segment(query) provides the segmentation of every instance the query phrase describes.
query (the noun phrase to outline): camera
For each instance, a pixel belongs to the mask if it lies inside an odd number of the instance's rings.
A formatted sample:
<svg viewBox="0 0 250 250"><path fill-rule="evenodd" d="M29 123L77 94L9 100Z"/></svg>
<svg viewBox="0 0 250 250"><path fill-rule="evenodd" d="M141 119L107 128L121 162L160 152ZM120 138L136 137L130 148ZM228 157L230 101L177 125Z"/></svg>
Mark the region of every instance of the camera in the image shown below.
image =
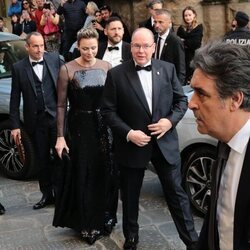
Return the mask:
<svg viewBox="0 0 250 250"><path fill-rule="evenodd" d="M96 22L96 20L91 20L92 24L95 24Z"/></svg>
<svg viewBox="0 0 250 250"><path fill-rule="evenodd" d="M43 8L45 9L49 9L50 11L51 7L50 3L44 3Z"/></svg>

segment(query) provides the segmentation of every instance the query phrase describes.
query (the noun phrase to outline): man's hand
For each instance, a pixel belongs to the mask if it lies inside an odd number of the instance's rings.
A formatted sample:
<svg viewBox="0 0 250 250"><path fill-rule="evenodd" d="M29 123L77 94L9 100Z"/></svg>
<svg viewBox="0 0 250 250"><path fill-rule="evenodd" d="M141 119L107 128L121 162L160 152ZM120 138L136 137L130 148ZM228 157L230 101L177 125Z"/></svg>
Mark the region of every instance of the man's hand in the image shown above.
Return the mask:
<svg viewBox="0 0 250 250"><path fill-rule="evenodd" d="M21 139L21 133L20 129L13 129L12 131L11 129L11 134L13 138L16 145L18 145Z"/></svg>
<svg viewBox="0 0 250 250"><path fill-rule="evenodd" d="M164 134L172 128L172 124L168 119L164 118L161 119L156 123L148 125L148 129L153 132L150 134L153 135L158 135L157 138L157 139L161 138Z"/></svg>
<svg viewBox="0 0 250 250"><path fill-rule="evenodd" d="M146 146L150 141L151 139L151 137L147 135L143 132L139 130L132 130L128 133L128 137L129 141L133 142L135 144L140 147Z"/></svg>

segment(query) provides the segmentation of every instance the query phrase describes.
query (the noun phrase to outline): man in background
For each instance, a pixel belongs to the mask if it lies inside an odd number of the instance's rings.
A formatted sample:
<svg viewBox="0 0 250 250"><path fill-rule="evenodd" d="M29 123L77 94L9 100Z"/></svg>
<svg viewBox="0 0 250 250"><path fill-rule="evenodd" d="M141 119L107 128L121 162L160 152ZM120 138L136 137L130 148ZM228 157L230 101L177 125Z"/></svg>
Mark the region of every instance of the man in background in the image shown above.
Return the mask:
<svg viewBox="0 0 250 250"><path fill-rule="evenodd" d="M159 9L154 11L154 26L157 33L156 40L155 40L157 45L155 55L154 54L155 59L159 59L167 62L174 63L175 67L178 78L182 85L186 84L185 83L186 68L185 63L185 52L183 43L180 38L175 35L171 30L172 26L171 14L168 10L164 9Z"/></svg>
<svg viewBox="0 0 250 250"><path fill-rule="evenodd" d="M163 7L163 1L161 0L148 0L146 7L148 11L149 17L148 19L144 21L139 23L139 27L144 27L150 29L155 35L156 33L156 32L154 28L154 19L153 17L155 10L164 8Z"/></svg>
<svg viewBox="0 0 250 250"><path fill-rule="evenodd" d="M61 45L62 47L61 52L65 59L65 62L69 60L68 54L71 46L77 39L77 33L83 26L87 16L85 11L86 5L84 1L80 0L61 0L61 2L57 10L57 14L65 16L64 17L64 30L62 36L62 41Z"/></svg>
<svg viewBox="0 0 250 250"><path fill-rule="evenodd" d="M249 16L245 13L241 11L238 11L236 14L232 24L235 28L231 32L226 35L225 34L224 40L225 42L234 44L243 45L250 45L250 31L248 28L249 20Z"/></svg>

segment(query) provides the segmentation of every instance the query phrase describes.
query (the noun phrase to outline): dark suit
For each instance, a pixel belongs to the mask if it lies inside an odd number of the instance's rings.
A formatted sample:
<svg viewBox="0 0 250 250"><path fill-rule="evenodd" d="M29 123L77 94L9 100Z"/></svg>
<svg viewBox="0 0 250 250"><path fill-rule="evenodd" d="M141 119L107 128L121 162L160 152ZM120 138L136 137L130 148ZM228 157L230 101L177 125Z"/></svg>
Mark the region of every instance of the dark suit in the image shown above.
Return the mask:
<svg viewBox="0 0 250 250"><path fill-rule="evenodd" d="M156 35L156 32L153 25L152 24L151 17L149 18L148 19L143 21L139 23L139 27L144 27L152 31L154 35L155 33Z"/></svg>
<svg viewBox="0 0 250 250"><path fill-rule="evenodd" d="M172 63L175 65L177 75L182 85L186 84L185 83L185 77L186 73L185 66L185 52L183 42L175 34L171 32L167 37L164 43L164 44L160 58L160 60L161 60ZM157 35L155 41L157 42Z"/></svg>
<svg viewBox="0 0 250 250"><path fill-rule="evenodd" d="M105 218L105 222L107 222L110 220L114 220L114 222L117 222L117 216L116 216L118 204L119 196L119 172L115 163L112 171L107 174L106 181L106 203ZM122 63L131 59L132 57L130 44L126 42L122 41L121 62ZM100 42L98 48L98 52L96 56L97 58L102 59L104 55L107 48L108 44L107 42Z"/></svg>
<svg viewBox="0 0 250 250"><path fill-rule="evenodd" d="M56 112L56 86L59 70L61 65L61 61L58 54L54 53L44 53L43 79L40 83L41 87L39 96L38 93L38 89L39 80L32 67L28 57L27 57L13 65L12 74L12 85L10 103L10 117L12 129L16 129L21 127L19 105L20 107L21 94L23 98L23 115L24 121L23 125L26 131L31 137L33 141L36 153L37 162L36 162L39 168L39 184L42 193L51 192L52 188L50 169L50 149L54 147L56 136L56 118L55 120ZM40 96L41 92L44 92L43 97L43 103L39 102L41 100Z"/></svg>
<svg viewBox="0 0 250 250"><path fill-rule="evenodd" d="M234 229L233 250L250 250L250 214L249 210L250 206L250 199L249 184L250 174L249 170L250 162L250 142L249 140L246 152L238 187L236 198L234 217ZM217 221L211 222L210 215L211 211L209 205L209 209L206 215L202 229L199 238L198 246L197 250L219 250L219 237L218 232ZM215 199L215 195L218 190L216 190L216 186L219 187L218 183L220 182L218 177L220 172L218 168L216 168L216 161L212 169L212 174L211 181L212 179L211 190L211 204ZM214 229L209 233L209 228L211 223L214 223ZM215 215L216 213L217 206L215 206ZM214 238L214 241L210 240ZM210 248L208 247L211 243ZM214 237L211 235L213 233Z"/></svg>
<svg viewBox="0 0 250 250"><path fill-rule="evenodd" d="M123 62L127 61L132 58L130 44L126 42L122 41L122 58ZM96 58L101 59L102 59L104 55L108 45L107 41L105 42L103 42L99 43L98 50L98 54L97 52Z"/></svg>
<svg viewBox="0 0 250 250"><path fill-rule="evenodd" d="M135 69L134 61L131 60L110 70L108 73L104 90L102 113L107 123L113 131L116 161L119 165L121 174L121 186L123 206L123 230L125 238L132 237L137 237L139 228L138 222L138 216L139 196L145 169L150 159L154 165L163 187L165 197L181 238L184 242L188 245L197 240L197 235L194 229L188 199L181 186L180 161L180 155L178 145L178 139L175 127L185 113L187 106L187 101L176 75L175 70L173 65L159 60L152 60L152 92L153 96L152 103L152 115L150 112L140 81L139 77ZM127 134L131 129L140 130L149 135L148 125L159 121L162 118L168 118L174 127L158 140L154 136L147 145L143 147L139 147L131 142L127 142Z"/></svg>

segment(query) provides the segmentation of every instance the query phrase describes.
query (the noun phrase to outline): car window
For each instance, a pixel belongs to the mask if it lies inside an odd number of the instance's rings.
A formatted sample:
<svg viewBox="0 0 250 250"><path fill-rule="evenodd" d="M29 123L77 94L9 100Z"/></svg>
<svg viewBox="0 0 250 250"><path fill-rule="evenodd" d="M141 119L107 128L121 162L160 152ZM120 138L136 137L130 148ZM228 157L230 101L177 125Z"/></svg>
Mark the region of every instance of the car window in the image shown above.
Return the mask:
<svg viewBox="0 0 250 250"><path fill-rule="evenodd" d="M25 57L25 56L27 53L25 49L25 42L21 40L22 41L14 41L4 42L0 42L0 78L4 78L11 77L11 68L13 64L14 63Z"/></svg>

